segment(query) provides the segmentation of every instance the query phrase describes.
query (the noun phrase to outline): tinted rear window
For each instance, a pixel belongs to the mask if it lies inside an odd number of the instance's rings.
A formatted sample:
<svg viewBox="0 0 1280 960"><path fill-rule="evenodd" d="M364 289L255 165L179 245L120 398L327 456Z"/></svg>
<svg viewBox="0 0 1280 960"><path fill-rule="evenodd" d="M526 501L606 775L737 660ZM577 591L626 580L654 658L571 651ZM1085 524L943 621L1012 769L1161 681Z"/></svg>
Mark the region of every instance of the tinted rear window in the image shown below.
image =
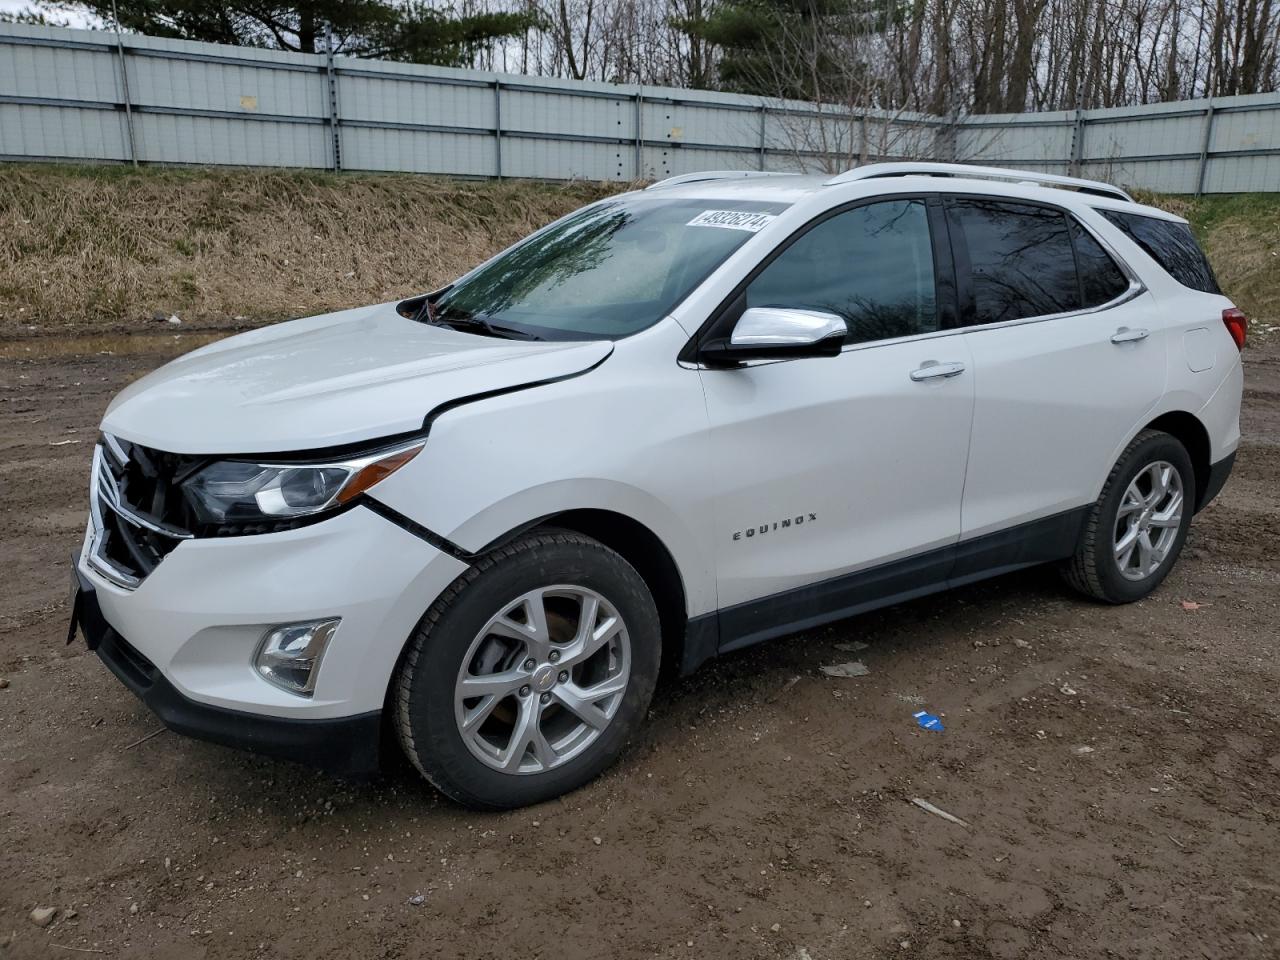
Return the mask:
<svg viewBox="0 0 1280 960"><path fill-rule="evenodd" d="M1220 294L1220 289L1208 262L1187 225L1136 214L1100 209L1100 213L1136 243L1178 282L1187 287L1207 293Z"/></svg>
<svg viewBox="0 0 1280 960"><path fill-rule="evenodd" d="M984 324L1070 312L1081 308L1081 296L1073 248L1064 215L1060 211L1028 204L964 199L949 204L952 223L961 229L969 256L974 323Z"/></svg>

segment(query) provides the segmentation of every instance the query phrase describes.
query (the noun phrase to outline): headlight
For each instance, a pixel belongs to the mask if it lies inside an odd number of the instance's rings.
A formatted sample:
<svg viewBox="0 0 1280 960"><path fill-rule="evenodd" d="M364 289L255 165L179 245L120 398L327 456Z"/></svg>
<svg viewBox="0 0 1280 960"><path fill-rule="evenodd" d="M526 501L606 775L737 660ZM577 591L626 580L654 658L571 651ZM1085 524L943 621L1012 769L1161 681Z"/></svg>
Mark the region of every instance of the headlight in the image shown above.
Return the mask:
<svg viewBox="0 0 1280 960"><path fill-rule="evenodd" d="M183 484L201 522L222 525L292 519L326 512L345 504L413 459L423 448L425 439L418 440L341 460L318 463L261 463L237 460L215 461L197 472Z"/></svg>

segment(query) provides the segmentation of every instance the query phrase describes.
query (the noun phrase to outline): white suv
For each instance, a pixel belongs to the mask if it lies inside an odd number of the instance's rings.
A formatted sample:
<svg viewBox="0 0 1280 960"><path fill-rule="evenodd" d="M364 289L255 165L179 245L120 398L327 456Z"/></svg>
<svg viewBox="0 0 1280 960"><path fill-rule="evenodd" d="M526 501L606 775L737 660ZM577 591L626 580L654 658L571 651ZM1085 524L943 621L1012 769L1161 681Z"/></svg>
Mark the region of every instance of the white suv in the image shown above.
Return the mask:
<svg viewBox="0 0 1280 960"><path fill-rule="evenodd" d="M480 808L504 808L546 799L588 781L618 756L645 716L661 666L686 673L717 653L1032 564L1059 562L1073 586L1102 602L1131 602L1155 590L1177 559L1193 515L1224 485L1237 447L1245 318L1221 293L1185 222L1102 183L998 169L935 164L876 164L831 178L715 172L681 177L578 209L431 295L262 328L194 351L131 385L108 407L93 464L91 519L76 563L74 620L110 669L176 731L347 772L371 771L396 739L420 772L450 797Z"/></svg>

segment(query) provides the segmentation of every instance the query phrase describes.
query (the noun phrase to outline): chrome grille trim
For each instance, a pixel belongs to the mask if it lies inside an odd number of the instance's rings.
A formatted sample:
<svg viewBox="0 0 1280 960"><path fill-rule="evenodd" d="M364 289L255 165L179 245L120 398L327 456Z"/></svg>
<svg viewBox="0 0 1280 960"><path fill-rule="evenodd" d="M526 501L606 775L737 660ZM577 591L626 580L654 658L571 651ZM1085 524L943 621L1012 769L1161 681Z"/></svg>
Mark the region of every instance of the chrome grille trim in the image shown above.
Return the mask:
<svg viewBox="0 0 1280 960"><path fill-rule="evenodd" d="M105 434L94 449L90 482L90 534L86 560L90 567L114 585L127 590L136 589L150 573L179 542L195 538L193 533L151 516L143 509L130 502L120 483L132 463L125 447L115 438ZM169 477L157 476L154 482L175 490Z"/></svg>

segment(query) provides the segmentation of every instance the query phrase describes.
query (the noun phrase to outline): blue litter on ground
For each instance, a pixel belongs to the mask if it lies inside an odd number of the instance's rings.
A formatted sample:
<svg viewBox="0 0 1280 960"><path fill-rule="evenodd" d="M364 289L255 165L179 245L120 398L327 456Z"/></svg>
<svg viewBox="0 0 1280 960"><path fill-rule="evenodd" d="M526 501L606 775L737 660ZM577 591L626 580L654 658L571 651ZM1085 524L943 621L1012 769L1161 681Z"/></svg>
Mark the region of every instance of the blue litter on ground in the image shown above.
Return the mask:
<svg viewBox="0 0 1280 960"><path fill-rule="evenodd" d="M921 728L928 730L944 731L945 727L939 717L930 714L925 711L920 711L912 714Z"/></svg>

